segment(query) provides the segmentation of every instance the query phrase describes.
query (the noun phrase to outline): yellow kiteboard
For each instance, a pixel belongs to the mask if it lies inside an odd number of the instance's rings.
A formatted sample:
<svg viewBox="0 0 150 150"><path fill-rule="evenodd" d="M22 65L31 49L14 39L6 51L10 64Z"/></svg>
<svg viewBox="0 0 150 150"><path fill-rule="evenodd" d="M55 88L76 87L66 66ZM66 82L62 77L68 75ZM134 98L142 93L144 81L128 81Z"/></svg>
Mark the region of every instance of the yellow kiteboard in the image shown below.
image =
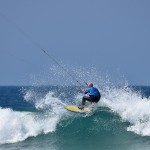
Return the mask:
<svg viewBox="0 0 150 150"><path fill-rule="evenodd" d="M92 108L86 107L82 108L84 109L79 109L78 106L74 105L69 105L71 106L65 106L63 107L70 111L78 113L88 113L92 112Z"/></svg>

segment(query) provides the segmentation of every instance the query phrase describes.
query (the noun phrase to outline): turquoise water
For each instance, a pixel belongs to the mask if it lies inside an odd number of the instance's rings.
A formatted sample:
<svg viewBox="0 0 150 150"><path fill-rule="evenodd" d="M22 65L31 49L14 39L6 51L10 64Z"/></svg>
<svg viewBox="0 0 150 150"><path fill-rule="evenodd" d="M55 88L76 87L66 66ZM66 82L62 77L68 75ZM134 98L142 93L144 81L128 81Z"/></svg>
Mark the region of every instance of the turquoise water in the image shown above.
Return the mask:
<svg viewBox="0 0 150 150"><path fill-rule="evenodd" d="M13 150L21 149L22 150L43 150L47 149L54 150L74 150L78 149L87 150L101 150L99 149L108 150L148 150L150 147L150 103L149 99L150 93L150 87L112 87L100 89L103 94L101 100L93 113L89 114L79 114L68 111L64 109L64 105L79 104L83 95L79 93L77 88L72 86L68 87L54 86L49 86L45 87L0 87L0 149L4 150L8 149Z"/></svg>

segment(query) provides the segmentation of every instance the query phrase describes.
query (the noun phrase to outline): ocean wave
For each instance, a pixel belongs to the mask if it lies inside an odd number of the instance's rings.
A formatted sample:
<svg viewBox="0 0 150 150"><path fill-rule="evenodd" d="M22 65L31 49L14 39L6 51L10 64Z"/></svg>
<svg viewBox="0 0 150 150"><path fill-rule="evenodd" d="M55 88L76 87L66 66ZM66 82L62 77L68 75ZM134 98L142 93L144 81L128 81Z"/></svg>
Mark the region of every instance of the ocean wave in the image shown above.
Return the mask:
<svg viewBox="0 0 150 150"><path fill-rule="evenodd" d="M112 111L113 112L118 114L122 119L122 121L128 121L130 124L128 128L127 126L127 131L131 131L142 136L150 136L150 98L143 97L141 93L130 88L125 86L126 87L114 88L105 91L106 93L101 102L101 106L104 106L110 108Z"/></svg>
<svg viewBox="0 0 150 150"><path fill-rule="evenodd" d="M43 133L45 134L50 132L54 132L56 130L56 126L59 121L59 117L55 115L56 116L49 114L42 114L38 115L37 113L26 112L22 112L14 111L11 109L4 109L0 108L0 123L1 121L0 128L0 144L9 143L13 143L17 142L22 141L32 136L36 136Z"/></svg>
<svg viewBox="0 0 150 150"><path fill-rule="evenodd" d="M65 102L65 98L61 99L57 97L55 93L51 91L46 92L41 95L40 93L30 89L26 90L24 94L24 99L25 101L33 103L35 107L38 111L36 112L32 112L16 111L10 108L0 108L0 144L9 143L13 143L25 140L29 137L37 136L41 134L45 134L57 131L56 130L58 125L59 125L65 128L72 123L73 120L80 119L80 123L89 127L87 130L91 131L90 125L92 128L94 123L95 129L92 129L97 132L93 134L100 133L96 130L102 130L107 128L107 130L112 130L116 127L116 122L122 123L125 122L129 122L129 124L125 127L127 131L133 132L139 135L144 136L150 136L150 99L148 98L142 97L141 93L137 92L126 86L123 87L105 87L102 93L102 97L98 105L99 108L95 111L96 117L92 114L90 115L86 115L76 114L68 111L64 109L64 105L67 105L67 102ZM78 93L74 99L76 99L76 104L80 103L83 95ZM82 117L87 117L89 121L85 121ZM119 116L114 121L114 118L116 115ZM106 121L106 117L111 118ZM103 113L101 108L106 108L108 109L103 109ZM65 124L62 124L64 120ZM78 126L79 131L80 126ZM105 128L100 128L103 126ZM111 124L112 126L108 125Z"/></svg>
<svg viewBox="0 0 150 150"><path fill-rule="evenodd" d="M35 97L36 93L29 91L28 90L24 97L26 101L34 100L34 102L36 109L41 110L43 111L38 112L31 112L15 111L9 108L0 108L0 123L1 121L0 128L0 144L9 143L13 143L25 140L29 137L36 136L40 134L46 134L52 132L56 130L57 125L61 119L61 116L67 111L61 108L63 108L63 104L58 98L54 98L52 92L48 92L43 98Z"/></svg>
<svg viewBox="0 0 150 150"><path fill-rule="evenodd" d="M129 124L126 128L127 131L130 131L142 136L150 136L150 98L145 98L139 90L137 91L127 85L125 85L120 87L108 86L104 87L102 93L102 97L99 103L98 102L98 107L106 107L110 109L113 115L117 114L121 118L120 122L129 122ZM60 114L61 112L59 111L63 111L65 110L61 107L66 104L64 103L59 98L52 96L55 94L52 92L48 92L41 101L36 101L36 108L43 108L41 109L53 107L52 108L54 113ZM75 98L76 100L76 104L80 104L83 96L81 93L78 93ZM72 112L70 118L72 117L76 117L77 115L73 113ZM70 111L65 113L70 114ZM83 115L81 116L79 115L78 117L83 117ZM86 116L90 116L88 115L84 115L84 117Z"/></svg>

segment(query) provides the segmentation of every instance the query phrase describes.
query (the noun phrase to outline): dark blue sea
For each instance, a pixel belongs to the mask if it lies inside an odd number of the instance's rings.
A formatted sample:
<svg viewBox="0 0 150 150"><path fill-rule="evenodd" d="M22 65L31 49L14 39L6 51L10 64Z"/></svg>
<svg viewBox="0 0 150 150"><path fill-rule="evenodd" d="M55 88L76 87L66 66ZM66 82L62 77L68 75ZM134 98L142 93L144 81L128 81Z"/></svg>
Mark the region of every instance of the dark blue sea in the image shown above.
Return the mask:
<svg viewBox="0 0 150 150"><path fill-rule="evenodd" d="M92 113L84 114L75 113L68 111L63 107L66 105L80 104L83 95L79 92L78 87L72 86L1 86L0 89L0 150L149 150L150 148L150 87L146 86L112 86L98 87L102 95L101 101L97 105Z"/></svg>

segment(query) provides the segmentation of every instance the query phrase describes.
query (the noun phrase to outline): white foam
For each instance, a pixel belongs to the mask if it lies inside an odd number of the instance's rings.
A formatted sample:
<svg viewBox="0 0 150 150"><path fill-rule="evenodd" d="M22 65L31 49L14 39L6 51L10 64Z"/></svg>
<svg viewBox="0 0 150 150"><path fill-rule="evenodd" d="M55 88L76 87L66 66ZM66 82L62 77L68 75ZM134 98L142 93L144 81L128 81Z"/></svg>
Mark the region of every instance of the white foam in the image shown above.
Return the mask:
<svg viewBox="0 0 150 150"><path fill-rule="evenodd" d="M61 119L61 116L66 112L63 108L63 104L60 99L53 97L53 93L52 92L48 92L43 98L39 98L34 91L27 91L24 97L26 101L33 101L35 105L35 108L45 110L41 112L23 112L15 111L11 109L6 109L0 108L0 144L9 143L13 143L27 139L29 137L36 136L40 134L46 134L52 132L56 130L57 125Z"/></svg>
<svg viewBox="0 0 150 150"><path fill-rule="evenodd" d="M31 136L37 136L38 134L45 133L45 134L51 132L55 131L57 123L59 122L59 118L58 116L50 115L51 114L43 116L45 117L35 114L37 113L25 112L20 112L14 111L11 109L4 109L0 108L0 130L0 144L8 143L12 143L25 140L27 138Z"/></svg>
<svg viewBox="0 0 150 150"><path fill-rule="evenodd" d="M131 124L127 129L127 131L131 131L143 136L150 136L150 99L148 98L142 98L141 94L134 91L126 87L122 88L119 88L121 89L115 88L106 90L103 99L102 97L101 105L104 106L109 107L112 111L116 113L125 121L129 121Z"/></svg>
<svg viewBox="0 0 150 150"><path fill-rule="evenodd" d="M42 97L41 97L36 93L33 91L29 91L31 90L27 91L24 97L25 100L29 102L29 101L34 103L34 104L37 109L41 109L45 110L46 109L50 110L55 113L60 114L61 114L65 111L62 109L65 104L58 98L56 97L54 97L54 93L50 91Z"/></svg>

